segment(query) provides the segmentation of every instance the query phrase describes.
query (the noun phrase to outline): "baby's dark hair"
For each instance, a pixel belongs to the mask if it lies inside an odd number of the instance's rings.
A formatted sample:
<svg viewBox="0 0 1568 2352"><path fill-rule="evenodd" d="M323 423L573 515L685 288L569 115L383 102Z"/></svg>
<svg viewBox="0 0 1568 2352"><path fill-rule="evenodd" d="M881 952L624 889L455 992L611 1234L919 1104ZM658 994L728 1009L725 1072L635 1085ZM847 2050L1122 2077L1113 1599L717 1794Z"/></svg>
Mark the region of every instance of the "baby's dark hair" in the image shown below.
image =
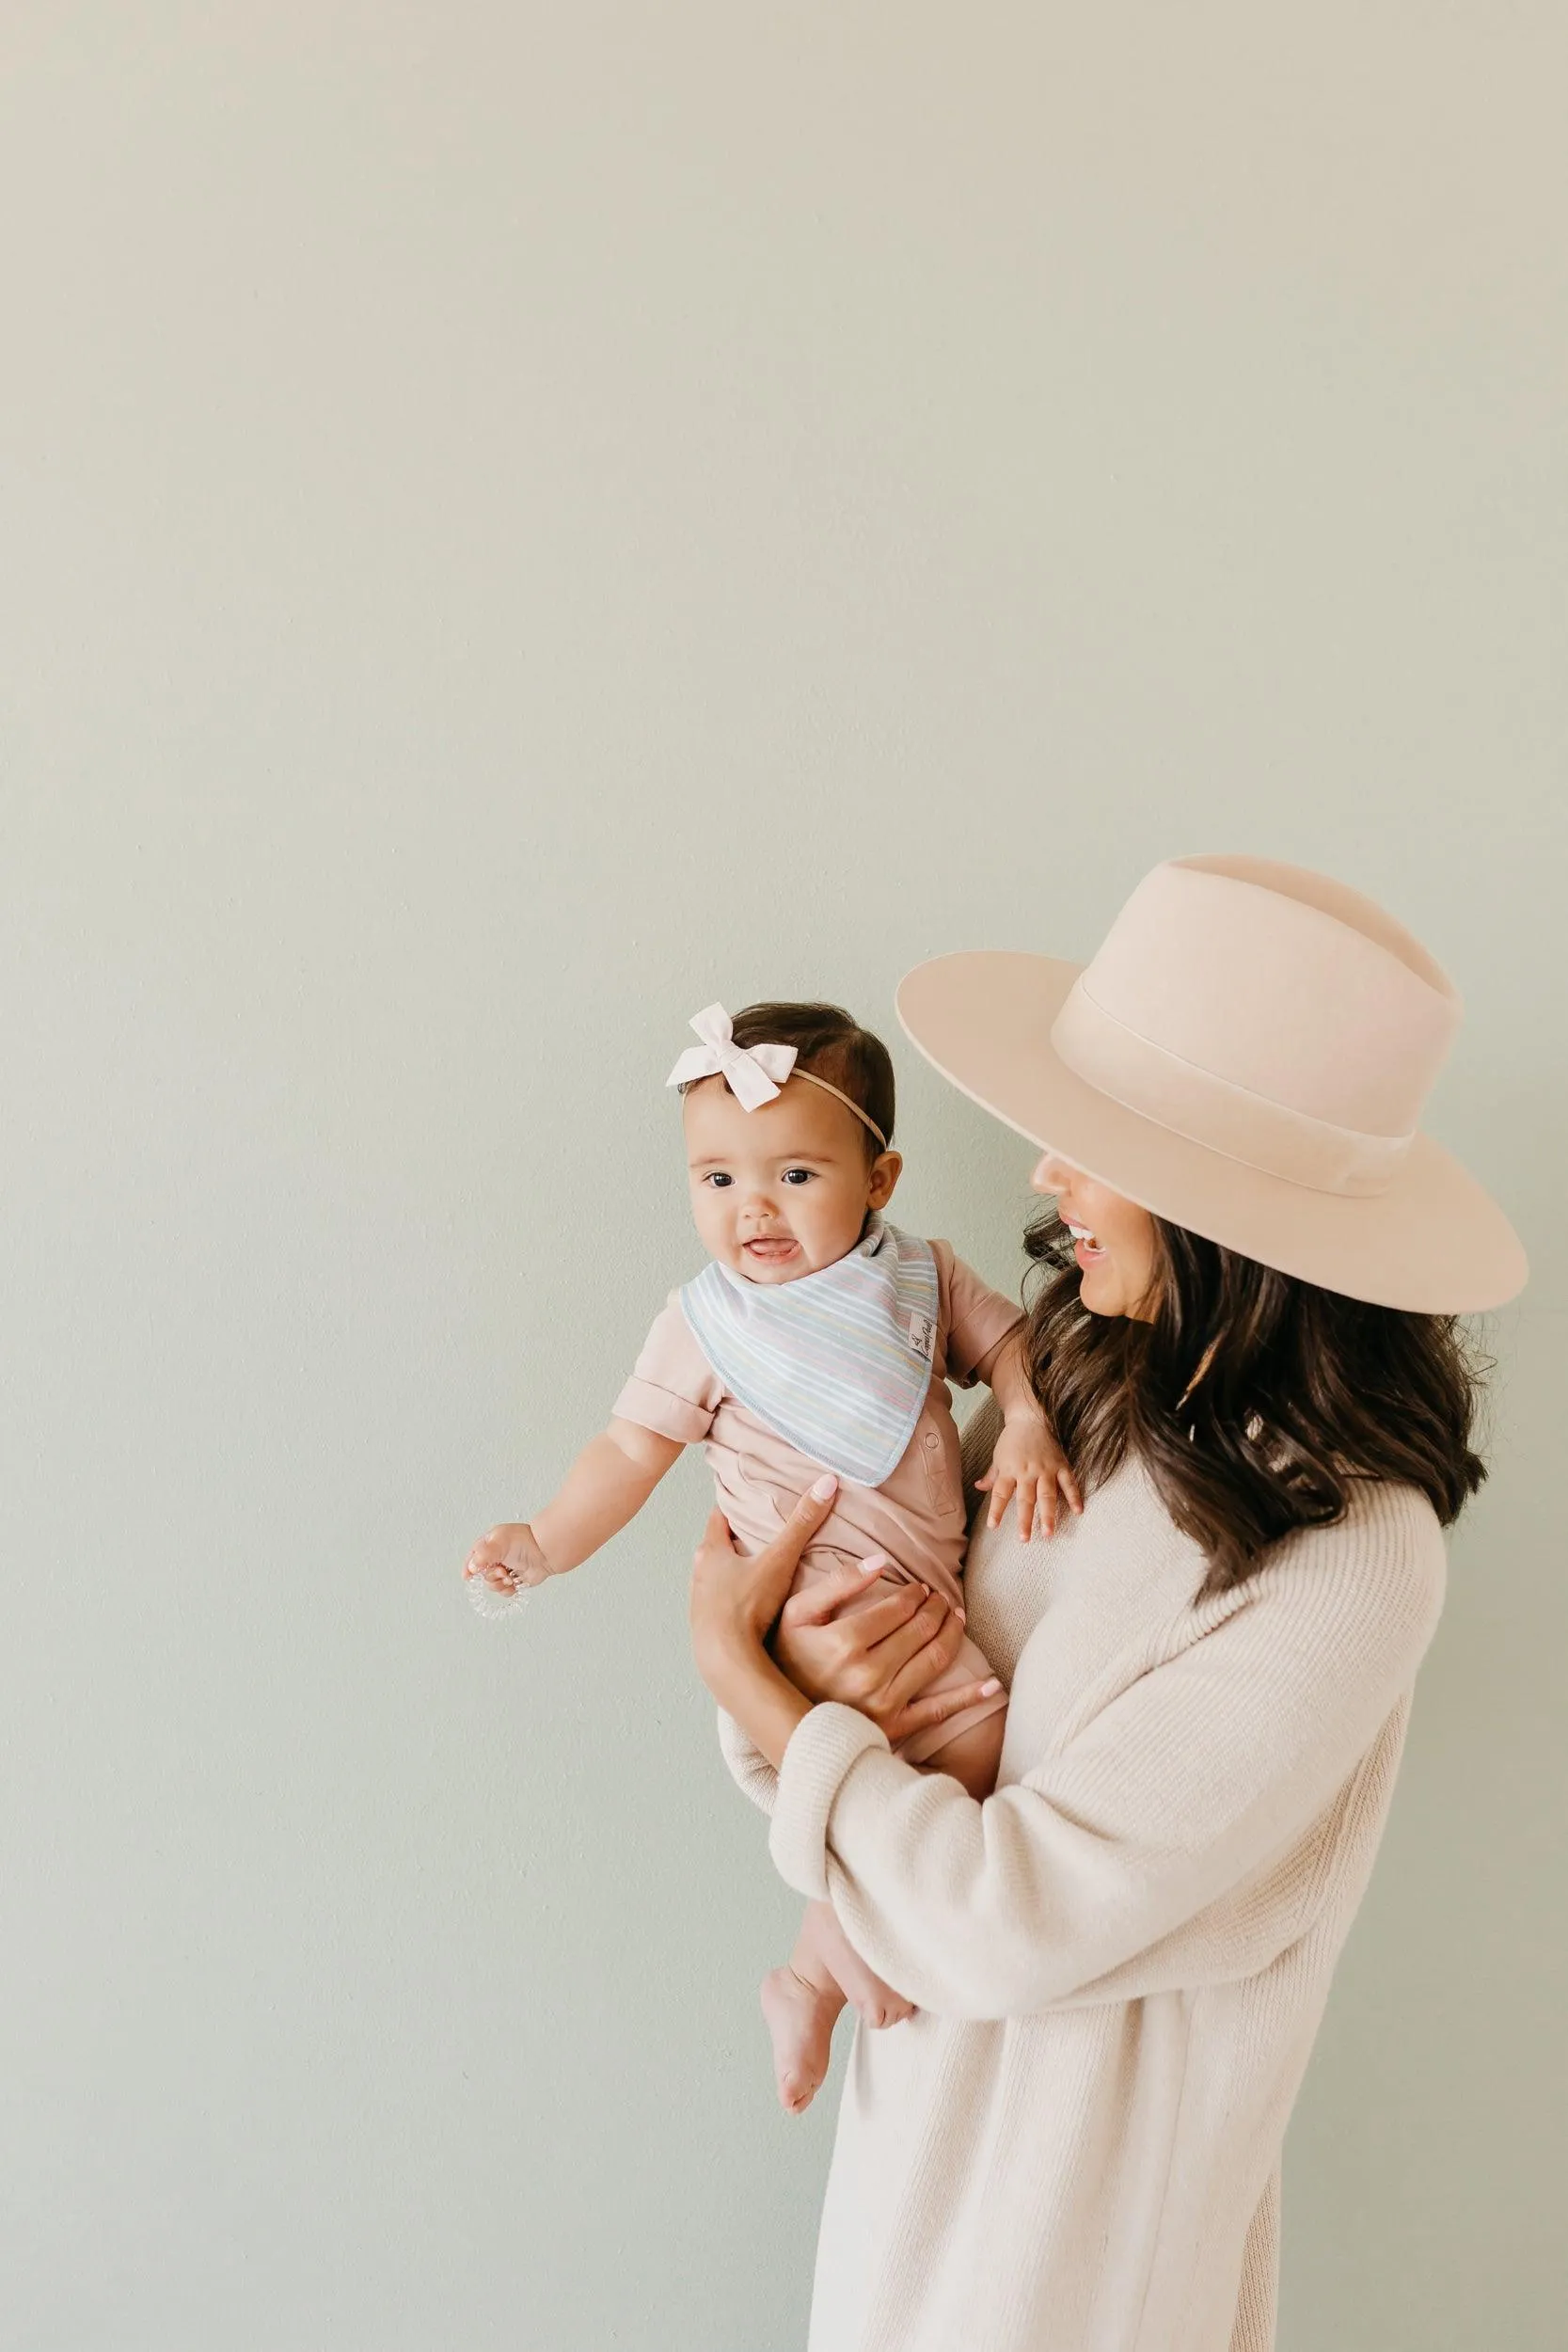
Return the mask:
<svg viewBox="0 0 1568 2352"><path fill-rule="evenodd" d="M874 1121L890 1146L893 1139L895 1104L895 1073L887 1048L877 1035L861 1026L844 1008L825 1003L764 1002L748 1006L733 1017L734 1044L747 1050L768 1041L796 1046L798 1068L814 1073L844 1093ZM882 1150L868 1129L861 1130L870 1161Z"/></svg>

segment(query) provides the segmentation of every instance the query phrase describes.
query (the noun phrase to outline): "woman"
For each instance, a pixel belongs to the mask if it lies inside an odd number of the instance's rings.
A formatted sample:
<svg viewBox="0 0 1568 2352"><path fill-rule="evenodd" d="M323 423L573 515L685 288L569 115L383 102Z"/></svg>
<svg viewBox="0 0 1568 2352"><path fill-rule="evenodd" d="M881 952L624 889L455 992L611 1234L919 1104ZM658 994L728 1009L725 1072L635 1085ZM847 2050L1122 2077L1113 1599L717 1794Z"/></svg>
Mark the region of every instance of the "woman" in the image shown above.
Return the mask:
<svg viewBox="0 0 1568 2352"><path fill-rule="evenodd" d="M1327 878L1253 859L1192 858L1155 868L1085 969L1029 955L949 955L908 976L898 1011L914 1042L962 1089L1045 1150L1032 1181L1057 1207L1029 1239L1043 1279L1030 1308L1034 1379L1085 1488L1085 1507L1042 1549L1006 1525L974 1530L966 1579L970 1629L1012 1693L999 1785L985 1803L891 1755L890 1740L974 1693L918 1698L961 1631L941 1601L906 1593L839 1619L830 1584L791 1603L765 1645L803 1543L828 1504L808 1499L768 1549L742 1562L716 1514L696 1562L690 1608L697 1663L719 1702L732 1769L771 1817L770 1853L792 1888L831 1901L853 1947L918 2008L911 2020L854 2042L819 2240L810 2352L1265 2352L1274 2343L1283 2136L1341 1947L1375 1856L1404 1737L1413 1682L1443 1601L1442 1534L1484 1473L1469 1444L1474 1382L1451 1318L1513 1295L1526 1272L1519 1244L1495 1203L1415 1125L1459 1015L1452 987L1423 949L1380 908Z"/></svg>

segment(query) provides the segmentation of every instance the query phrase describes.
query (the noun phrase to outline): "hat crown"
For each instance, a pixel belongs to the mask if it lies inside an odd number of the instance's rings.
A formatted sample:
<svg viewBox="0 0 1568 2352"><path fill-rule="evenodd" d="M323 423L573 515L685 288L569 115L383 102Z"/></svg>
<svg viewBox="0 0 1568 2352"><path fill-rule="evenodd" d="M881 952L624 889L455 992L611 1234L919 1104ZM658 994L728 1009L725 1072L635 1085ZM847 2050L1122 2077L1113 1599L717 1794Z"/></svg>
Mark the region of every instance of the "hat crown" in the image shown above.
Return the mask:
<svg viewBox="0 0 1568 2352"><path fill-rule="evenodd" d="M1274 862L1236 857L1195 857L1160 865L1135 888L1063 1006L1051 1033L1057 1053L1085 1081L1196 1142L1299 1183L1350 1194L1382 1190L1392 1179L1458 1024L1460 1007L1453 986L1423 947L1380 907L1327 877Z"/></svg>
<svg viewBox="0 0 1568 2352"><path fill-rule="evenodd" d="M1081 979L1084 989L1104 1011L1167 1051L1240 1087L1312 1117L1375 1135L1402 1136L1412 1131L1457 1026L1460 1007L1451 984L1418 943L1381 909L1323 876L1262 861L1215 857L1170 861L1150 872L1130 897Z"/></svg>

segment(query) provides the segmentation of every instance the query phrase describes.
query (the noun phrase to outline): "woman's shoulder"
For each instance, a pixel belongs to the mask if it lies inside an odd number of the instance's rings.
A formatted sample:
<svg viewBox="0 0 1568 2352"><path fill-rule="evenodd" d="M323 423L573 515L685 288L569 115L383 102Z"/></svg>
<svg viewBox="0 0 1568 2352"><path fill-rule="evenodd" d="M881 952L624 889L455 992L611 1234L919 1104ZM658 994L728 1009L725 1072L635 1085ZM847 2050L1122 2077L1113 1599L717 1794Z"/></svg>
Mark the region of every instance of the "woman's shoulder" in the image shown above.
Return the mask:
<svg viewBox="0 0 1568 2352"><path fill-rule="evenodd" d="M1443 1608L1447 1583L1447 1544L1435 1509L1423 1490L1407 1482L1354 1477L1346 1482L1344 1507L1334 1519L1291 1530L1272 1546L1247 1583L1245 1598L1275 1614L1334 1626L1345 1639L1359 1631L1368 1642L1429 1637Z"/></svg>
<svg viewBox="0 0 1568 2352"><path fill-rule="evenodd" d="M1410 1483L1359 1477L1346 1480L1343 1507L1334 1519L1292 1528L1271 1544L1244 1580L1222 1591L1204 1594L1208 1558L1201 1544L1179 1527L1150 1469L1132 1451L1110 1476L1085 1493L1084 1518L1067 1524L1072 1547L1101 1578L1146 1581L1152 1609L1175 1608L1179 1620L1191 1620L1186 1639L1217 1627L1239 1610L1265 1613L1289 1641L1292 1625L1311 1643L1326 1626L1340 1639L1429 1636L1445 1602L1448 1550L1443 1529L1428 1495ZM969 1418L962 1438L966 1499L972 1508L984 1501L973 1484L988 1464L1001 1421L990 1401ZM1007 1551L1009 1529L991 1531L988 1543L1000 1553Z"/></svg>
<svg viewBox="0 0 1568 2352"><path fill-rule="evenodd" d="M1355 1557L1423 1560L1430 1565L1444 1559L1446 1549L1443 1530L1429 1496L1413 1483L1352 1473L1344 1475L1344 1506L1335 1518L1292 1531L1276 1549L1309 1544L1327 1557L1338 1553Z"/></svg>
<svg viewBox="0 0 1568 2352"><path fill-rule="evenodd" d="M1346 1486L1343 1507L1332 1520L1295 1527L1271 1544L1248 1575L1221 1591L1204 1591L1204 1555L1193 1545L1200 1574L1159 1636L1159 1655L1174 1657L1195 1646L1208 1657L1212 1638L1218 1637L1232 1672L1285 1692L1308 1688L1326 1671L1348 1704L1351 1692L1407 1690L1437 1628L1446 1595L1447 1557L1442 1527L1425 1492L1404 1482L1357 1478Z"/></svg>

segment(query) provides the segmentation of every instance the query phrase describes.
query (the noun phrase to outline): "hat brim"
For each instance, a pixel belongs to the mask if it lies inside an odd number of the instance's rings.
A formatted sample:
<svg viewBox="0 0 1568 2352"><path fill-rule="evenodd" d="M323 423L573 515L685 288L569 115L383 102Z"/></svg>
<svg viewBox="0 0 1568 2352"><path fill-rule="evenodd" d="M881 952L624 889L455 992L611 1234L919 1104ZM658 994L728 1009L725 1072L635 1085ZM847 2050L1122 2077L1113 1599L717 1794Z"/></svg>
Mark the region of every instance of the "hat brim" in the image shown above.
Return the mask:
<svg viewBox="0 0 1568 2352"><path fill-rule="evenodd" d="M925 1057L960 1090L1016 1132L1157 1216L1281 1272L1349 1296L1410 1311L1463 1314L1499 1306L1522 1289L1528 1270L1523 1247L1500 1208L1460 1163L1427 1136L1417 1135L1392 1184L1377 1196L1354 1198L1319 1191L1245 1166L1145 1118L1088 1084L1060 1060L1050 1041L1051 1025L1083 966L1032 953L991 951L947 954L917 966L899 983L895 1003L903 1029Z"/></svg>

